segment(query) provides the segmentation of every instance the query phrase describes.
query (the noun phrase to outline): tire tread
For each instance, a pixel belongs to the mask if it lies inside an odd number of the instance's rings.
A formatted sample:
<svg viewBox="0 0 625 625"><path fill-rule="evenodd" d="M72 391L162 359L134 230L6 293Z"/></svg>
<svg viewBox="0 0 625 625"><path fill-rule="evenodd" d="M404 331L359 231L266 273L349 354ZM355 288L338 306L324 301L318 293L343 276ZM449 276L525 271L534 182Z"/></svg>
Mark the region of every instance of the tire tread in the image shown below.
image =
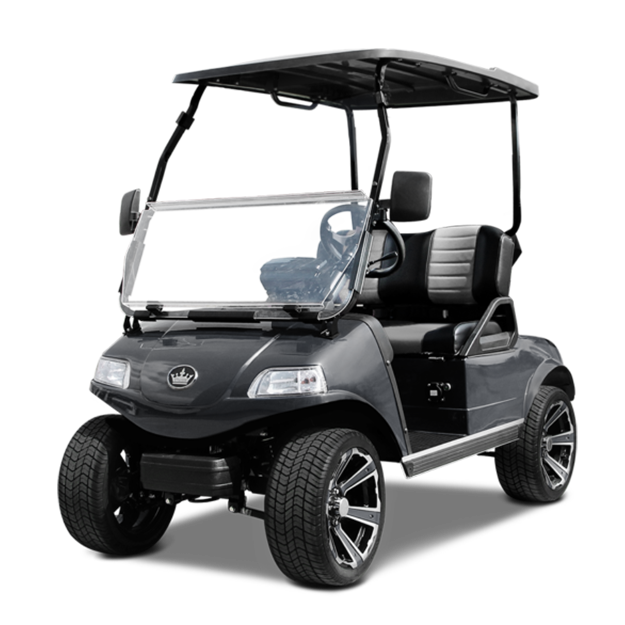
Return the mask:
<svg viewBox="0 0 625 625"><path fill-rule="evenodd" d="M296 581L319 585L344 585L346 580L339 578L328 564L325 553L325 518L324 509L325 485L334 452L349 437L356 435L368 439L353 430L341 428L301 432L286 444L276 458L270 475L265 502L265 526L268 543L276 564L285 575Z"/></svg>
<svg viewBox="0 0 625 625"><path fill-rule="evenodd" d="M173 515L173 509L163 511L146 533L126 537L114 524L107 509L109 505L108 476L111 450L120 444L119 435L111 425L111 419L122 419L119 417L101 416L94 418L87 422L78 430L69 443L62 460L58 480L58 497L60 510L63 521L70 535L83 546L99 552L114 555L129 555L145 551L158 541L166 530Z"/></svg>
<svg viewBox="0 0 625 625"><path fill-rule="evenodd" d="M517 441L495 449L495 461L498 479L503 489L508 496L521 501L547 503L559 499L567 486L557 491L550 491L546 486L541 472L540 443L542 436L543 416L545 408L553 401L554 395L561 395L566 397L565 392L556 387L548 386L542 386L536 396L520 430L520 437Z"/></svg>

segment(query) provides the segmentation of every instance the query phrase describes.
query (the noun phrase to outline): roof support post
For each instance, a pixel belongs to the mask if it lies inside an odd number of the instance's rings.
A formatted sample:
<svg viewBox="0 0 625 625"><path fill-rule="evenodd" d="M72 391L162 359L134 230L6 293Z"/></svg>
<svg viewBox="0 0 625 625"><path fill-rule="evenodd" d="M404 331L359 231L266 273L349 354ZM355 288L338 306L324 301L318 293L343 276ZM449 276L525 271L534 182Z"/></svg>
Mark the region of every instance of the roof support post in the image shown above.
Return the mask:
<svg viewBox="0 0 625 625"><path fill-rule="evenodd" d="M379 199L382 186L382 180L386 171L386 165L391 147L391 130L388 120L388 116L390 109L384 90L384 77L386 73L386 69L390 61L382 59L377 64L375 70L375 99L378 105L378 118L380 126L381 134L380 152L375 165L374 180L369 191L369 195L373 195L373 199L376 203Z"/></svg>
<svg viewBox="0 0 625 625"><path fill-rule="evenodd" d="M521 145L519 137L519 118L518 103L515 96L510 96L510 113L512 130L512 204L511 209L506 216L506 231L510 236L514 236L518 229L521 216L521 192L520 188L521 178Z"/></svg>
<svg viewBox="0 0 625 625"><path fill-rule="evenodd" d="M182 114L178 120L175 130L167 142L156 167L152 181L152 187L150 190L150 198L154 203L159 197L159 191L163 177L163 171L165 167L185 133L193 124L193 120L204 94L204 89L200 87L195 92L191 98L188 112L183 106Z"/></svg>
<svg viewBox="0 0 625 625"><path fill-rule="evenodd" d="M346 104L345 109L347 119L350 151L350 163L351 185L351 190L359 190L358 180L357 145L356 138L356 130L353 110Z"/></svg>

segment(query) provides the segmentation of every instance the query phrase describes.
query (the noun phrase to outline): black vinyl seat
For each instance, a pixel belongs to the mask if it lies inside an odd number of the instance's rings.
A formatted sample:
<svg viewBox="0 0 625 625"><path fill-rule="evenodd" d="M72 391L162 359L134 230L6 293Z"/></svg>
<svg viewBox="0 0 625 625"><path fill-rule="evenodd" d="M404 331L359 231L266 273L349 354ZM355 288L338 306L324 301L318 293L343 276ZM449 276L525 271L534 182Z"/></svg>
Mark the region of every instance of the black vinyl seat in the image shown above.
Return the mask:
<svg viewBox="0 0 625 625"><path fill-rule="evenodd" d="M515 245L512 239L500 230L491 226L471 225L440 228L429 232L404 235L406 254L404 262L398 270L389 276L376 279L367 278L358 302L372 311L383 326L395 353L399 355L426 353L457 354L474 331L488 305L497 298L508 295ZM431 176L413 172L395 172L390 205L391 221L414 221L426 219L429 214L431 189ZM509 328L503 329L496 320L488 320L481 329L480 337L486 351L505 347L509 342ZM375 231L370 259L377 259L392 251L395 244L385 230Z"/></svg>

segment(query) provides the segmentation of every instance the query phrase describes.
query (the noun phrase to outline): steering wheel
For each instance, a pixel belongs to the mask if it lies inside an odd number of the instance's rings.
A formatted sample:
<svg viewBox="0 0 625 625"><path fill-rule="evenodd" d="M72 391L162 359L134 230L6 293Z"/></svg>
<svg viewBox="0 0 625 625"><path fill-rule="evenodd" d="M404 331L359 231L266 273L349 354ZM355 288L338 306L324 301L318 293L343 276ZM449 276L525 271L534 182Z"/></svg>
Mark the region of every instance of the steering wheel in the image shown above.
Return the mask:
<svg viewBox="0 0 625 625"><path fill-rule="evenodd" d="M349 212L354 216L354 210L358 210L354 206L348 205L340 205L328 211L324 216L320 225L320 237L321 243L325 251L335 260L341 260L352 239L360 235L361 227L338 232L334 232L328 221L334 216L340 213Z"/></svg>

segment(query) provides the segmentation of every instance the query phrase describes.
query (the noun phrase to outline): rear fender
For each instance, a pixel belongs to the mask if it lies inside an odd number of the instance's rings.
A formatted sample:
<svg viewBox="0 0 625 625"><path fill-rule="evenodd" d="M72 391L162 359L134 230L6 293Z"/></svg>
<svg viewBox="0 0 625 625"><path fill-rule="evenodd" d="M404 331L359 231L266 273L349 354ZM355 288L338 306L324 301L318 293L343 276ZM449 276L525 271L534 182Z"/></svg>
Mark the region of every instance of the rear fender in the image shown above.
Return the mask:
<svg viewBox="0 0 625 625"><path fill-rule="evenodd" d="M553 386L562 389L568 396L571 401L575 398L575 387L573 378L571 373L566 366L550 360L541 364L537 369L535 373L529 381L526 390L524 404L524 415L527 415L542 385L543 386Z"/></svg>

